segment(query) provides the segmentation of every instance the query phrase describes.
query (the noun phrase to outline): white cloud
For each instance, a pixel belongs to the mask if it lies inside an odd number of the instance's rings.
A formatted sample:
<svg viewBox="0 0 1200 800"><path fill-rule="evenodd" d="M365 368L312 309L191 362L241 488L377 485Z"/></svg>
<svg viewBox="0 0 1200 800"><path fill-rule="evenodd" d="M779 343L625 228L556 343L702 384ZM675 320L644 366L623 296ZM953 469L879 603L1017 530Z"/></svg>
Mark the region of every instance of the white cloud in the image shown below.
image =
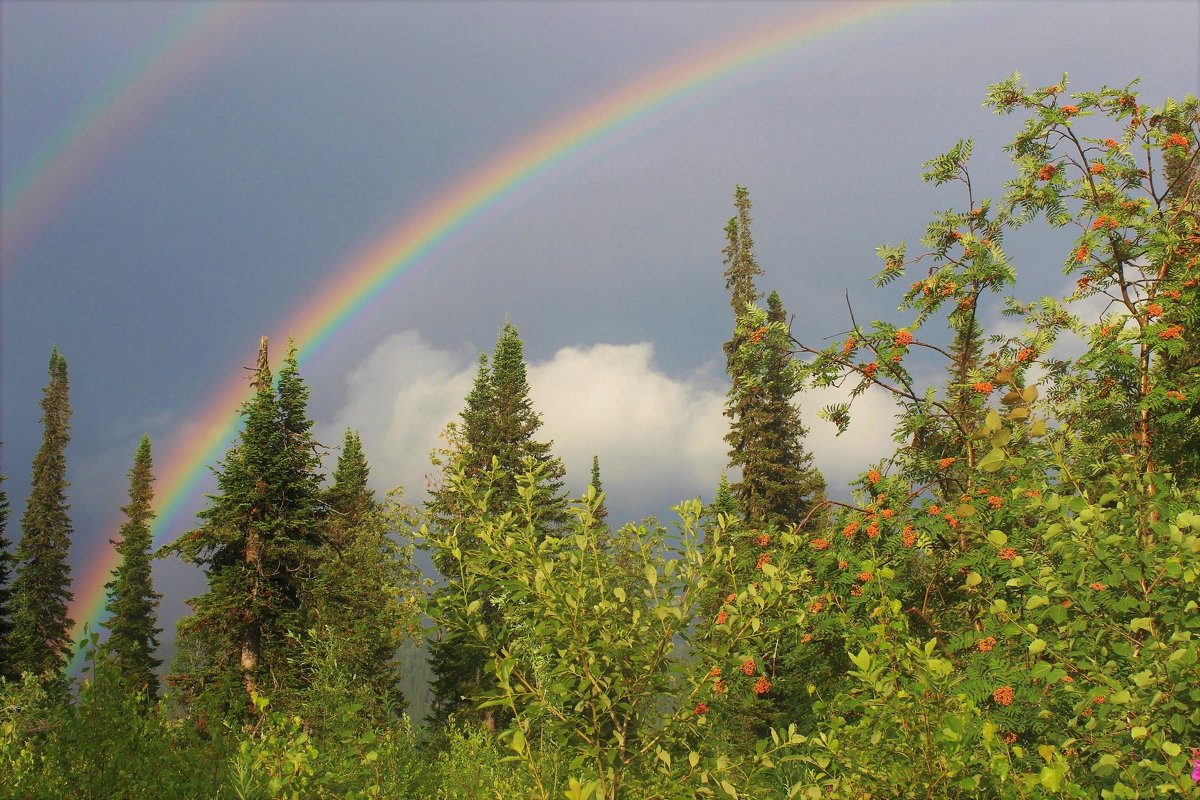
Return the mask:
<svg viewBox="0 0 1200 800"><path fill-rule="evenodd" d="M829 387L810 390L799 397L802 420L809 431L806 441L806 446L827 482L829 494L834 497L844 496L845 487L867 469L868 465L895 451L891 436L898 409L889 395L880 389L871 389L854 400L851 411L852 422L846 432L838 437L836 425L818 418L818 411L828 405L848 401L848 390Z"/></svg>
<svg viewBox="0 0 1200 800"><path fill-rule="evenodd" d="M562 348L549 360L528 366L533 406L543 416L542 438L554 441L554 451L566 464L568 490L578 494L589 478L592 455L599 455L603 482L613 511L622 518L664 513L679 500L699 496L710 499L726 459L723 376L709 365L681 378L668 375L656 367L652 343L620 345L604 344ZM459 413L474 376L475 363L468 350L453 352L436 349L412 331L389 337L346 376L346 402L318 432L323 441L338 442L347 426L361 431L377 489L402 484L412 502L424 497L429 451L439 445L438 433ZM855 422L847 434L835 438L833 426L816 419L817 408L842 398L835 390L822 390L802 397L803 417L810 428L809 447L835 493L870 461L890 451L889 435L895 409L883 394L869 393L855 401Z"/></svg>

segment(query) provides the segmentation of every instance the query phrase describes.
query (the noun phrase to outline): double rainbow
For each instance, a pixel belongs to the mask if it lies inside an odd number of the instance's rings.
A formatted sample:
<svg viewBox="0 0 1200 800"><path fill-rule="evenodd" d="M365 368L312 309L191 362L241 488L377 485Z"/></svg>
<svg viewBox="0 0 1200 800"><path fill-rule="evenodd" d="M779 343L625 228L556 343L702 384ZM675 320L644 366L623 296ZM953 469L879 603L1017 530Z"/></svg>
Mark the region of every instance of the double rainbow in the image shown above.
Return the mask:
<svg viewBox="0 0 1200 800"><path fill-rule="evenodd" d="M803 46L853 28L942 5L910 2L874 2L863 4L835 4L816 13L808 12L671 64L602 97L581 110L556 121L453 184L379 238L373 245L335 266L328 279L279 328L295 336L300 361L310 358L392 283L420 263L423 257L459 232L499 200L637 120L744 69L776 59ZM177 532L181 509L193 501L210 464L215 463L236 434L239 422L237 411L250 388L240 367L190 422L186 434L158 464L156 519L153 528L156 543L164 542L169 532ZM107 545L90 560L90 567L80 576L71 612L79 633L84 624L97 627L105 606L105 585L118 558Z"/></svg>

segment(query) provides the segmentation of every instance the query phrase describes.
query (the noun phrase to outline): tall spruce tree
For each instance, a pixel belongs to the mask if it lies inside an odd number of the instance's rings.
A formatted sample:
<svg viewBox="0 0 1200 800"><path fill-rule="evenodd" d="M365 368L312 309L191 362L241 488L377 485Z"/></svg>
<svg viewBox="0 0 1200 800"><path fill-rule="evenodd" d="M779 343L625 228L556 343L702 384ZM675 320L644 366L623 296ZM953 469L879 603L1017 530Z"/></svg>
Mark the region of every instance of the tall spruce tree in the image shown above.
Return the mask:
<svg viewBox="0 0 1200 800"><path fill-rule="evenodd" d="M567 523L567 499L563 487L564 466L551 454L551 442L539 442L535 437L542 420L532 407L522 344L517 328L506 320L490 362L481 354L475 380L461 415L461 425L451 425L449 449L441 452L434 462L443 469L441 485L433 491L425 508L433 525L448 529L463 523L472 512L460 496L452 476L461 471L469 475L493 475L488 511L499 516L517 508L519 499L516 476L524 474L532 463L541 471L540 496L546 498L533 509L534 523L545 533L552 533ZM432 720L441 724L452 714L493 726L496 718L491 710L478 715L473 711L476 698L490 689L493 680L485 668L485 653L459 639L438 639L431 643L429 661L434 674ZM455 580L451 564L435 552L434 563L448 580ZM483 614L498 617L500 611L486 598L482 598Z"/></svg>
<svg viewBox="0 0 1200 800"><path fill-rule="evenodd" d="M318 445L313 441L307 410L308 391L299 375L294 345L290 347L279 374L278 392L273 385L265 336L261 342L252 384L254 395L242 406L243 428L239 439L216 469L218 494L210 496L210 506L199 514L202 526L180 538L169 548L185 560L204 568L210 591L190 601L195 611L178 622L179 651L172 679L183 699L207 715L221 716L238 715L248 709L247 695L267 693L276 708L284 707L303 683L296 637L307 629L308 610L302 600L304 583L316 573L322 521Z"/></svg>
<svg viewBox="0 0 1200 800"><path fill-rule="evenodd" d="M22 535L15 552L17 566L13 589L13 627L10 640L14 669L19 672L40 673L59 670L65 665L72 648L70 632L74 622L68 617L71 578L67 558L73 529L68 513L65 449L69 443L70 410L67 362L54 347L49 364L49 382L43 393L42 406L43 441L33 461L30 496L20 522Z"/></svg>
<svg viewBox="0 0 1200 800"><path fill-rule="evenodd" d="M12 656L9 643L12 627L12 599L13 557L10 549L12 544L5 536L10 509L7 493L3 486L6 476L0 473L0 678L14 678L19 677L13 668Z"/></svg>
<svg viewBox="0 0 1200 800"><path fill-rule="evenodd" d="M506 320L493 355L491 377L493 411L489 418L492 439L488 446L489 456L497 457L503 477L503 502L509 505L517 500L516 476L526 472L526 461L533 461L543 469L542 485L548 499L537 509L537 523L549 533L565 524L567 519L567 497L562 485L566 470L561 461L552 454L552 441L538 441L535 437L541 426L541 416L533 408L529 390L523 344L516 327Z"/></svg>
<svg viewBox="0 0 1200 800"><path fill-rule="evenodd" d="M144 435L140 440L130 472L129 504L122 508L127 520L120 528L118 540L112 541L121 559L114 571L113 578L106 586L108 593L106 626L111 633L105 647L125 681L135 689L145 691L149 704L157 700L159 681L155 671L163 662L154 656L159 645L158 636L162 629L157 626L157 609L161 595L153 589L151 570L152 534L150 524L155 515L151 507L153 500L153 467L150 438Z"/></svg>
<svg viewBox="0 0 1200 800"><path fill-rule="evenodd" d="M719 593L706 606L706 613L716 614L723 596L758 580L760 566L778 544L771 532L805 521L811 510L823 499L825 483L803 444L806 432L794 399L800 388L791 368L792 357L787 313L777 292L767 297L766 324L752 331L744 316L760 296L753 279L763 273L754 256L749 197L744 186L735 190L735 215L726 226L725 276L734 315L734 333L724 347L731 384L725 412L732 422L725 439L729 446L729 467L740 470L740 479L730 486L723 478L711 515L736 507L736 523L731 529L736 555L729 585L714 587ZM785 635L758 655L771 674L776 689L767 703L748 693L732 693L718 713L719 723L727 728L732 738L749 742L766 734L769 726L795 717L797 706L807 701L794 670L788 668L788 654L799 642Z"/></svg>
<svg viewBox="0 0 1200 800"><path fill-rule="evenodd" d="M789 370L791 355L786 337L760 334L755 346L767 351L750 361L742 357L741 348L749 342L747 333L738 324L749 306L760 297L753 280L762 273L753 252L749 197L746 188L739 185L735 192L735 215L726 226L725 277L734 314L734 334L724 346L732 385L725 412L732 420L726 440L729 445L729 465L742 471L740 479L730 487L742 516L751 527L781 526L800 522L824 493L824 483L803 443L806 433L793 400L800 388ZM777 292L768 297L767 323L786 326L787 314ZM751 379L754 386L745 388Z"/></svg>

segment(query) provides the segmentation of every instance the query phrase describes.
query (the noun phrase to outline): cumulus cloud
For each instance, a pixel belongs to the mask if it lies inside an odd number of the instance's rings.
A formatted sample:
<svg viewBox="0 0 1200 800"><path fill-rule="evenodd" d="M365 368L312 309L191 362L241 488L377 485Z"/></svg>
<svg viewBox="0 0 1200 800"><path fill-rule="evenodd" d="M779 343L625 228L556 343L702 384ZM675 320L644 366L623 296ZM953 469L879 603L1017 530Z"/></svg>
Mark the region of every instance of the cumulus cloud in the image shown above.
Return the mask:
<svg viewBox="0 0 1200 800"><path fill-rule="evenodd" d="M723 372L708 364L685 376L670 376L656 365L652 343L602 344L562 348L547 361L529 364L531 398L543 421L540 437L554 441L554 451L568 467L567 486L575 494L587 485L593 453L600 458L603 483L617 519L664 513L677 501L698 496L710 499L726 460ZM338 442L347 427L361 431L377 489L402 484L410 501L423 499L430 467L428 452L439 445L438 433L459 414L477 368L469 349L453 352L435 348L413 331L390 336L346 376L346 400L329 421L319 426L323 441ZM835 438L833 426L815 419L817 408L844 398L833 389L804 395L801 412L810 428L809 447L835 492L870 461L888 453L894 406L881 394L869 393L855 402L856 422L848 434Z"/></svg>

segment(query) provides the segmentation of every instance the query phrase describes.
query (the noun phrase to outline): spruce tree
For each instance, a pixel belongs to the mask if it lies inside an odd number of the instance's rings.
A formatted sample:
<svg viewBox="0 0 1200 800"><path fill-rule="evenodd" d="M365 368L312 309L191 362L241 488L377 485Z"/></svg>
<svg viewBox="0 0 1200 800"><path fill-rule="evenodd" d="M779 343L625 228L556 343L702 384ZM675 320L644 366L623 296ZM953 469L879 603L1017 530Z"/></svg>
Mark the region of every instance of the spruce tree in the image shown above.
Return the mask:
<svg viewBox="0 0 1200 800"><path fill-rule="evenodd" d="M121 560L106 588L108 592L106 626L111 633L105 647L121 675L135 689L145 691L148 703L154 703L158 694L158 678L154 670L163 662L154 656L158 647L157 607L162 596L153 589L151 570L152 521L153 481L151 443L148 436L142 436L130 472L129 504L122 509L127 518L119 531L120 539L112 541Z"/></svg>
<svg viewBox="0 0 1200 800"><path fill-rule="evenodd" d="M728 222L725 277L734 313L734 334L725 346L727 364L732 384L725 412L732 420L726 439L730 446L729 465L741 470L741 479L730 487L742 516L751 527L760 528L772 524L781 528L801 521L824 492L824 482L802 442L807 433L793 400L800 388L791 372L789 342L785 336L766 336L763 330L752 345L765 351L750 362L741 355L742 347L751 344L745 331L737 326L747 308L760 297L753 280L762 273L753 253L753 240L750 228L750 202L746 188L739 185L735 192L736 215ZM788 317L777 292L768 297L767 324L786 327Z"/></svg>
<svg viewBox="0 0 1200 800"><path fill-rule="evenodd" d="M10 549L12 544L6 537L5 533L10 510L7 493L2 486L7 477L0 473L0 678L12 679L19 677L13 668L11 652L9 643L11 632L12 599L13 557Z"/></svg>
<svg viewBox="0 0 1200 800"><path fill-rule="evenodd" d="M598 456L594 454L592 463L591 476L589 484L592 488L597 496L603 495ZM607 519L608 513L606 505L606 498L602 497L593 515L597 524L603 528L607 528Z"/></svg>
<svg viewBox="0 0 1200 800"><path fill-rule="evenodd" d="M491 476L488 512L500 516L519 507L517 477L533 466L542 472L540 500L533 510L533 522L545 535L559 530L567 521L567 497L562 487L565 470L560 460L551 454L551 443L535 439L542 420L532 407L521 338L516 327L506 320L490 362L481 354L474 384L461 414L461 424L449 426L449 447L435 457L435 465L441 467L442 481L425 506L432 525L446 530L465 524L472 513L450 478L460 471L470 476ZM438 639L430 643L430 664L434 674L432 720L442 723L452 714L477 720L490 727L496 724L494 711L474 715L474 699L489 690L494 680L486 673L484 652L458 639ZM454 580L454 570L444 554L433 553L435 565L448 580ZM486 598L481 598L483 615L498 619L501 611ZM463 537L464 551L469 555L472 545L468 536Z"/></svg>
<svg viewBox="0 0 1200 800"><path fill-rule="evenodd" d="M68 617L68 604L71 598L69 565L67 559L73 529L68 514L65 449L69 441L70 408L67 363L54 347L49 364L50 380L43 393L42 406L43 440L33 463L30 494L20 523L22 535L15 552L17 566L13 589L13 626L10 643L15 671L38 673L61 670L73 648L69 635L74 622Z"/></svg>
<svg viewBox="0 0 1200 800"><path fill-rule="evenodd" d="M515 477L527 471L527 461L531 461L543 469L542 487L548 499L540 504L535 522L549 532L563 526L567 519L567 500L563 485L565 470L561 461L551 453L552 442L540 442L534 438L541 425L541 416L532 408L522 341L515 326L506 321L493 355L491 375L491 397L493 408L489 421L492 428L488 454L498 460L501 473L505 477L503 485L503 503L510 504L517 501L517 487Z"/></svg>
<svg viewBox="0 0 1200 800"><path fill-rule="evenodd" d="M384 704L392 712L402 711L406 704L398 688L400 674L393 660L403 636L401 603L417 578L408 555L389 536L383 508L368 485L370 471L358 432L347 430L333 476L333 484L323 493L326 506L325 537L319 575L313 586L313 621L335 643L339 669L349 674L375 705L370 712L382 717Z"/></svg>
<svg viewBox="0 0 1200 800"><path fill-rule="evenodd" d="M210 496L210 506L199 514L202 526L178 539L170 548L185 560L204 568L210 591L191 601L195 612L178 623L179 654L172 679L184 700L217 717L240 714L247 706L247 695L266 693L276 708L284 707L303 683L296 637L307 629L307 609L302 601L304 582L315 575L321 523L319 454L306 410L308 391L299 375L294 346L290 348L279 374L279 390L274 389L264 336L252 380L253 396L242 406L243 428L239 439L216 469L218 494Z"/></svg>
<svg viewBox="0 0 1200 800"><path fill-rule="evenodd" d="M705 604L706 615L716 614L727 593L735 593L759 579L759 569L779 544L775 532L805 521L811 511L823 498L825 483L803 444L807 433L794 400L800 388L791 368L792 355L787 313L777 292L767 297L766 324L750 331L744 316L760 296L753 279L763 273L754 256L748 192L740 185L735 192L735 216L726 227L725 276L734 315L734 333L724 347L731 384L725 414L732 419L726 441L729 445L729 467L740 470L740 479L730 486L723 476L709 524L714 524L716 513L728 513L731 503L737 511L729 531L736 555L728 585L713 587L719 593ZM777 689L767 704L750 694L731 694L717 714L733 738L751 741L766 734L766 728L777 721L784 725L807 700L798 682L799 676L788 664L789 654L799 642L785 635L758 656L770 671Z"/></svg>

